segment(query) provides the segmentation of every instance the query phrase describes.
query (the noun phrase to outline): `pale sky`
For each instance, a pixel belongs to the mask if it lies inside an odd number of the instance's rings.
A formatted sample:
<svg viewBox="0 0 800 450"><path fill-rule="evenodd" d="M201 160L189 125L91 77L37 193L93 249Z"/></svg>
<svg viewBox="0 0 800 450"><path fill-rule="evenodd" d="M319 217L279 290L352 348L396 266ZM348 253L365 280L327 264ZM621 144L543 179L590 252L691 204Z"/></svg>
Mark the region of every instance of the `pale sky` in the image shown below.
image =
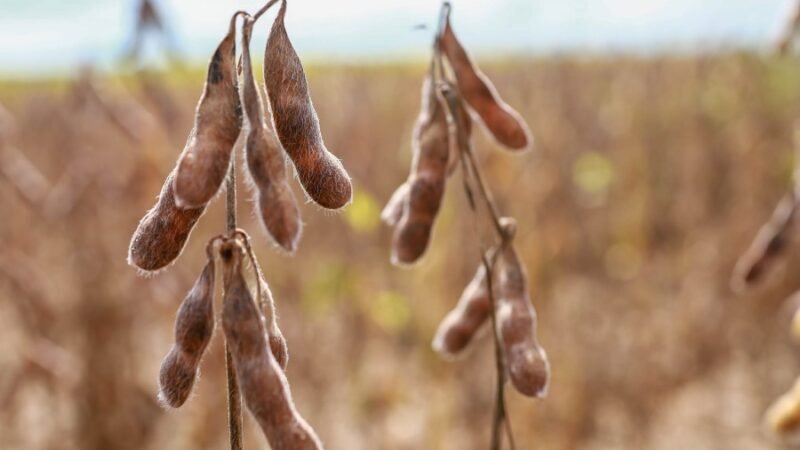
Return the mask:
<svg viewBox="0 0 800 450"><path fill-rule="evenodd" d="M765 49L774 37L784 15L795 0L452 0L454 27L467 46L479 55L574 52L674 52L703 51L734 47ZM118 57L130 33L133 0L0 0L0 74L41 74L70 71L84 61L109 67ZM424 55L428 48L431 30L414 30L419 24L434 25L440 2L432 0L288 0L287 28L300 54L316 60L375 61L406 59ZM225 31L231 12L240 9L255 11L263 0L159 0L160 8L171 22L180 47L189 60L205 61ZM273 12L263 19L255 33L254 48L263 45Z"/></svg>

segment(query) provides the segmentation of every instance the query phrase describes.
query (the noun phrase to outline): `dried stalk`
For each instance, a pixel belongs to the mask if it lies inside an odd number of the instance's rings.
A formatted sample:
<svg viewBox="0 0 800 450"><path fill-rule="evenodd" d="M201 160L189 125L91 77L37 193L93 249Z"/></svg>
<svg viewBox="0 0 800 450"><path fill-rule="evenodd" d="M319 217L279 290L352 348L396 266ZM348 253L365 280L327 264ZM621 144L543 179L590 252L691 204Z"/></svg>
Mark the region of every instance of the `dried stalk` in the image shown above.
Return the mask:
<svg viewBox="0 0 800 450"><path fill-rule="evenodd" d="M231 450L242 450L242 432L243 424L241 395L236 374L236 369L234 365L230 351L226 342L225 352L228 404L228 421ZM236 178L235 161L231 162L226 183L226 231L229 236L236 232L237 226L236 189Z"/></svg>
<svg viewBox="0 0 800 450"><path fill-rule="evenodd" d="M456 106L449 100L453 97L447 95L447 90L451 88L445 83L444 67L438 42L440 34L450 9L449 2L443 2L434 47L434 59L438 64L439 89L444 102L448 123L451 128L451 136L455 136L455 140L451 139L450 146L455 145L463 172L462 177L464 190L470 209L477 219L479 214L474 196L473 182L478 185L478 190L486 205L491 221L501 240L500 245L505 245L509 237L501 227L499 210L483 177L480 167L477 163L471 143L456 117ZM498 338L496 314L496 301L493 290L493 266L496 253L489 259L486 245L481 239L480 244L481 259L486 273L487 288L491 306L490 310L494 345L496 376L495 405L491 433L490 450L500 450L502 446L502 430L504 427L511 450L516 448L505 400L505 383L506 379L502 348Z"/></svg>

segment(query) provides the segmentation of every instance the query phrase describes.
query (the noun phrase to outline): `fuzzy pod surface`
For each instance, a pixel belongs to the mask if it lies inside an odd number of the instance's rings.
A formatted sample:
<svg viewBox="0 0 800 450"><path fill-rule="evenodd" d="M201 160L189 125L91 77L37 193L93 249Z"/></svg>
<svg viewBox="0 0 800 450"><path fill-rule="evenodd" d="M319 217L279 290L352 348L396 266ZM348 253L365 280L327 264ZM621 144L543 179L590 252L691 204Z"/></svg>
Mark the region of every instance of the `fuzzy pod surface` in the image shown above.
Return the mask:
<svg viewBox="0 0 800 450"><path fill-rule="evenodd" d="M439 325L432 343L432 348L445 358L450 359L460 356L488 322L492 306L489 294L485 266L481 264L472 279L464 290L455 308L448 313Z"/></svg>
<svg viewBox="0 0 800 450"><path fill-rule="evenodd" d="M352 187L350 179L340 160L329 151L324 144L317 114L312 103L306 78L301 62L288 36L284 22L287 5L284 0L271 29L265 51L264 76L268 97L272 112L274 125L277 136L294 165L300 182L309 198L325 209L338 209L348 204L352 197Z"/></svg>
<svg viewBox="0 0 800 450"><path fill-rule="evenodd" d="M212 57L208 67L207 78L203 93L196 108L194 124L177 164L174 193L177 205L181 208L196 208L206 205L218 192L227 174L234 145L240 133L242 122L242 117L235 63L235 24L238 13L232 17L227 35L223 38Z"/></svg>
<svg viewBox="0 0 800 450"><path fill-rule="evenodd" d="M440 208L445 189L449 156L447 117L434 84L433 78L430 73L422 85L422 108L414 129L412 140L413 156L411 170L408 181L408 191L402 209L402 214L395 228L392 243L392 263L397 264L411 264L417 261L426 251L430 240L432 229Z"/></svg>
<svg viewBox="0 0 800 450"><path fill-rule="evenodd" d="M201 274L179 308L176 319L174 335L175 343L162 362L159 377L159 399L165 404L174 408L182 406L189 397L198 374L199 364L212 336L214 327L213 301L215 269L213 259L209 259Z"/></svg>
<svg viewBox="0 0 800 450"><path fill-rule="evenodd" d="M440 89L443 97L447 103L449 112L448 116L452 117L450 125L450 150L447 171L448 175L452 175L457 168L461 158L461 152L468 151L472 132L472 120L464 104L463 97L456 87L449 83L445 83Z"/></svg>
<svg viewBox="0 0 800 450"><path fill-rule="evenodd" d="M448 17L440 39L440 45L452 68L462 95L471 108L475 111L491 134L500 144L511 150L522 150L532 147L533 139L531 132L519 113L509 106L500 96L490 79L478 68L457 38L452 28Z"/></svg>
<svg viewBox="0 0 800 450"><path fill-rule="evenodd" d="M156 271L165 267L174 261L181 253L195 224L205 211L205 206L191 209L182 209L176 205L173 193L174 171L167 176L154 207L149 210L141 220L131 239L128 254L128 263L144 271Z"/></svg>
<svg viewBox="0 0 800 450"><path fill-rule="evenodd" d="M266 333L269 347L273 355L281 367L285 370L288 364L289 355L287 342L280 329L277 322L277 315L274 298L266 281L260 273L259 275L261 298L260 302L266 326Z"/></svg>
<svg viewBox="0 0 800 450"><path fill-rule="evenodd" d="M512 384L520 393L533 397L544 397L548 390L550 375L550 367L545 351L539 344L537 338L537 316L529 297L527 276L515 250L509 241L500 247L493 270L493 285L495 300L497 331L504 357L504 361Z"/></svg>
<svg viewBox="0 0 800 450"><path fill-rule="evenodd" d="M253 21L248 19L242 29L242 75L241 98L249 126L245 139L245 150L248 172L255 188L255 199L254 206L258 217L267 234L283 249L292 254L296 250L302 231L302 222L296 200L286 175L287 165L283 150L277 139L265 122L265 115L260 93L254 78L249 48L252 30Z"/></svg>
<svg viewBox="0 0 800 450"><path fill-rule="evenodd" d="M399 221L403 214L404 208L409 190L408 183L404 182L396 189L383 209L381 213L381 220L389 226L395 226Z"/></svg>
<svg viewBox="0 0 800 450"><path fill-rule="evenodd" d="M270 350L266 337L267 331L261 316L243 276L241 267L243 251L237 244L222 255L225 265L225 296L223 314L223 328L236 368L237 376L245 403L264 433L271 447L277 450L311 450L323 448L318 436L295 408L288 382L282 369Z"/></svg>

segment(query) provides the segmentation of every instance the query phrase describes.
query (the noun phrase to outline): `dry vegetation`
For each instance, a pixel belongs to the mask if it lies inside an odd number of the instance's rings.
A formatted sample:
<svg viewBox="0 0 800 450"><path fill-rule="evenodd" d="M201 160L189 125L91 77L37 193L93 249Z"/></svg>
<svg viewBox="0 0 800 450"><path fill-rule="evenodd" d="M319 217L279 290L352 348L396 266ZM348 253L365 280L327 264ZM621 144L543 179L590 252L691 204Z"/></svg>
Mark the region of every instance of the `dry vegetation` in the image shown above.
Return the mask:
<svg viewBox="0 0 800 450"><path fill-rule="evenodd" d="M527 268L540 321L539 337L551 360L553 376L548 398L535 402L509 390L509 411L519 449L770 449L783 447L762 431L762 414L773 399L790 388L800 366L781 304L800 284L786 268L772 272L764 287L736 297L727 285L734 262L790 183L793 121L800 116L800 64L745 55L690 59L551 59L483 66L507 101L525 117L539 140L536 153L502 154L480 128L475 130L476 145L501 209L518 219L516 246ZM4 449L224 449L227 445L222 342L212 340L193 394L179 413L164 411L157 402L159 363L172 344L174 313L205 263L205 242L224 225L224 204L212 203L179 260L168 273L142 279L124 262L129 237L175 162L189 128L204 75L191 71L141 79L129 75L96 80L108 102L87 101L86 88L63 81L0 83L0 101L16 120L16 129L0 158L0 325L4 342L0 356L0 446ZM306 230L293 259L278 253L265 233L252 232L255 248L279 305L282 330L293 353L287 371L297 406L330 449L485 449L490 437L487 416L493 405L492 344L483 338L458 365L441 361L429 346L438 324L474 274L479 250L464 241L475 229L458 214L467 207L457 182L448 187L429 251L415 270L397 270L387 262L392 232L379 223L380 207L407 175L411 128L419 107L419 85L425 66L362 67L311 67L307 73L326 143L341 157L354 181L354 202L340 214L324 214L315 204L300 204ZM247 418L245 448L264 448L264 439ZM260 226L242 197L240 227L255 230ZM22 154L43 176L27 175ZM800 256L790 256L786 267L800 268ZM158 111L172 111L168 128Z"/></svg>

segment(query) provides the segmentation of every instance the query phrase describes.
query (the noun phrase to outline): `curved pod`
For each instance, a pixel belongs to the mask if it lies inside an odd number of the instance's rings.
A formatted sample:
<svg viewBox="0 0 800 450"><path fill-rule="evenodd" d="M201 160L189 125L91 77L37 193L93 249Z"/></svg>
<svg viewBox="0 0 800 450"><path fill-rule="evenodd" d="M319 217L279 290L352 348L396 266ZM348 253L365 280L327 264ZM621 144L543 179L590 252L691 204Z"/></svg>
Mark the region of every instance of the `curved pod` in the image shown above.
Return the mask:
<svg viewBox="0 0 800 450"><path fill-rule="evenodd" d="M174 408L182 406L189 397L198 374L199 364L212 336L214 327L213 301L215 272L213 260L209 260L198 279L182 303L178 311L175 326L175 344L162 362L159 378L159 399L165 404Z"/></svg>
<svg viewBox="0 0 800 450"><path fill-rule="evenodd" d="M518 112L505 103L490 80L474 63L455 35L448 19L440 39L440 45L452 67L460 90L465 100L481 119L485 126L499 143L512 150L522 150L532 147L533 139L531 132Z"/></svg>
<svg viewBox="0 0 800 450"><path fill-rule="evenodd" d="M299 58L291 43L285 28L286 1L284 0L276 18L268 38L265 53L264 76L269 101L273 116L274 125L278 138L294 164L298 177L306 193L315 202L326 209L338 209L349 203L352 197L352 187L350 179L340 160L326 149L322 137L318 117L312 103L305 74Z"/></svg>
<svg viewBox="0 0 800 450"><path fill-rule="evenodd" d="M224 180L231 162L232 151L241 129L242 118L238 90L235 63L235 21L238 14L232 17L228 33L217 48L209 64L206 83L195 113L195 121L184 149L178 161L175 179L175 192L176 204L181 208L196 208L206 205L219 190Z"/></svg>
<svg viewBox="0 0 800 450"><path fill-rule="evenodd" d="M286 169L286 161L280 143L264 121L264 111L260 94L254 79L249 48L253 21L248 19L242 31L242 101L249 126L245 141L245 150L248 172L255 188L256 196L254 205L261 224L273 241L286 251L292 253L296 250L302 230L302 223L295 196L289 185Z"/></svg>
<svg viewBox="0 0 800 450"><path fill-rule="evenodd" d="M545 397L549 385L550 371L548 359L536 336L537 328L537 320L536 313L531 303L528 292L527 276L512 245L509 241L500 248L493 271L493 275L497 328L498 337L503 351L506 368L513 386L522 394L533 397Z"/></svg>

